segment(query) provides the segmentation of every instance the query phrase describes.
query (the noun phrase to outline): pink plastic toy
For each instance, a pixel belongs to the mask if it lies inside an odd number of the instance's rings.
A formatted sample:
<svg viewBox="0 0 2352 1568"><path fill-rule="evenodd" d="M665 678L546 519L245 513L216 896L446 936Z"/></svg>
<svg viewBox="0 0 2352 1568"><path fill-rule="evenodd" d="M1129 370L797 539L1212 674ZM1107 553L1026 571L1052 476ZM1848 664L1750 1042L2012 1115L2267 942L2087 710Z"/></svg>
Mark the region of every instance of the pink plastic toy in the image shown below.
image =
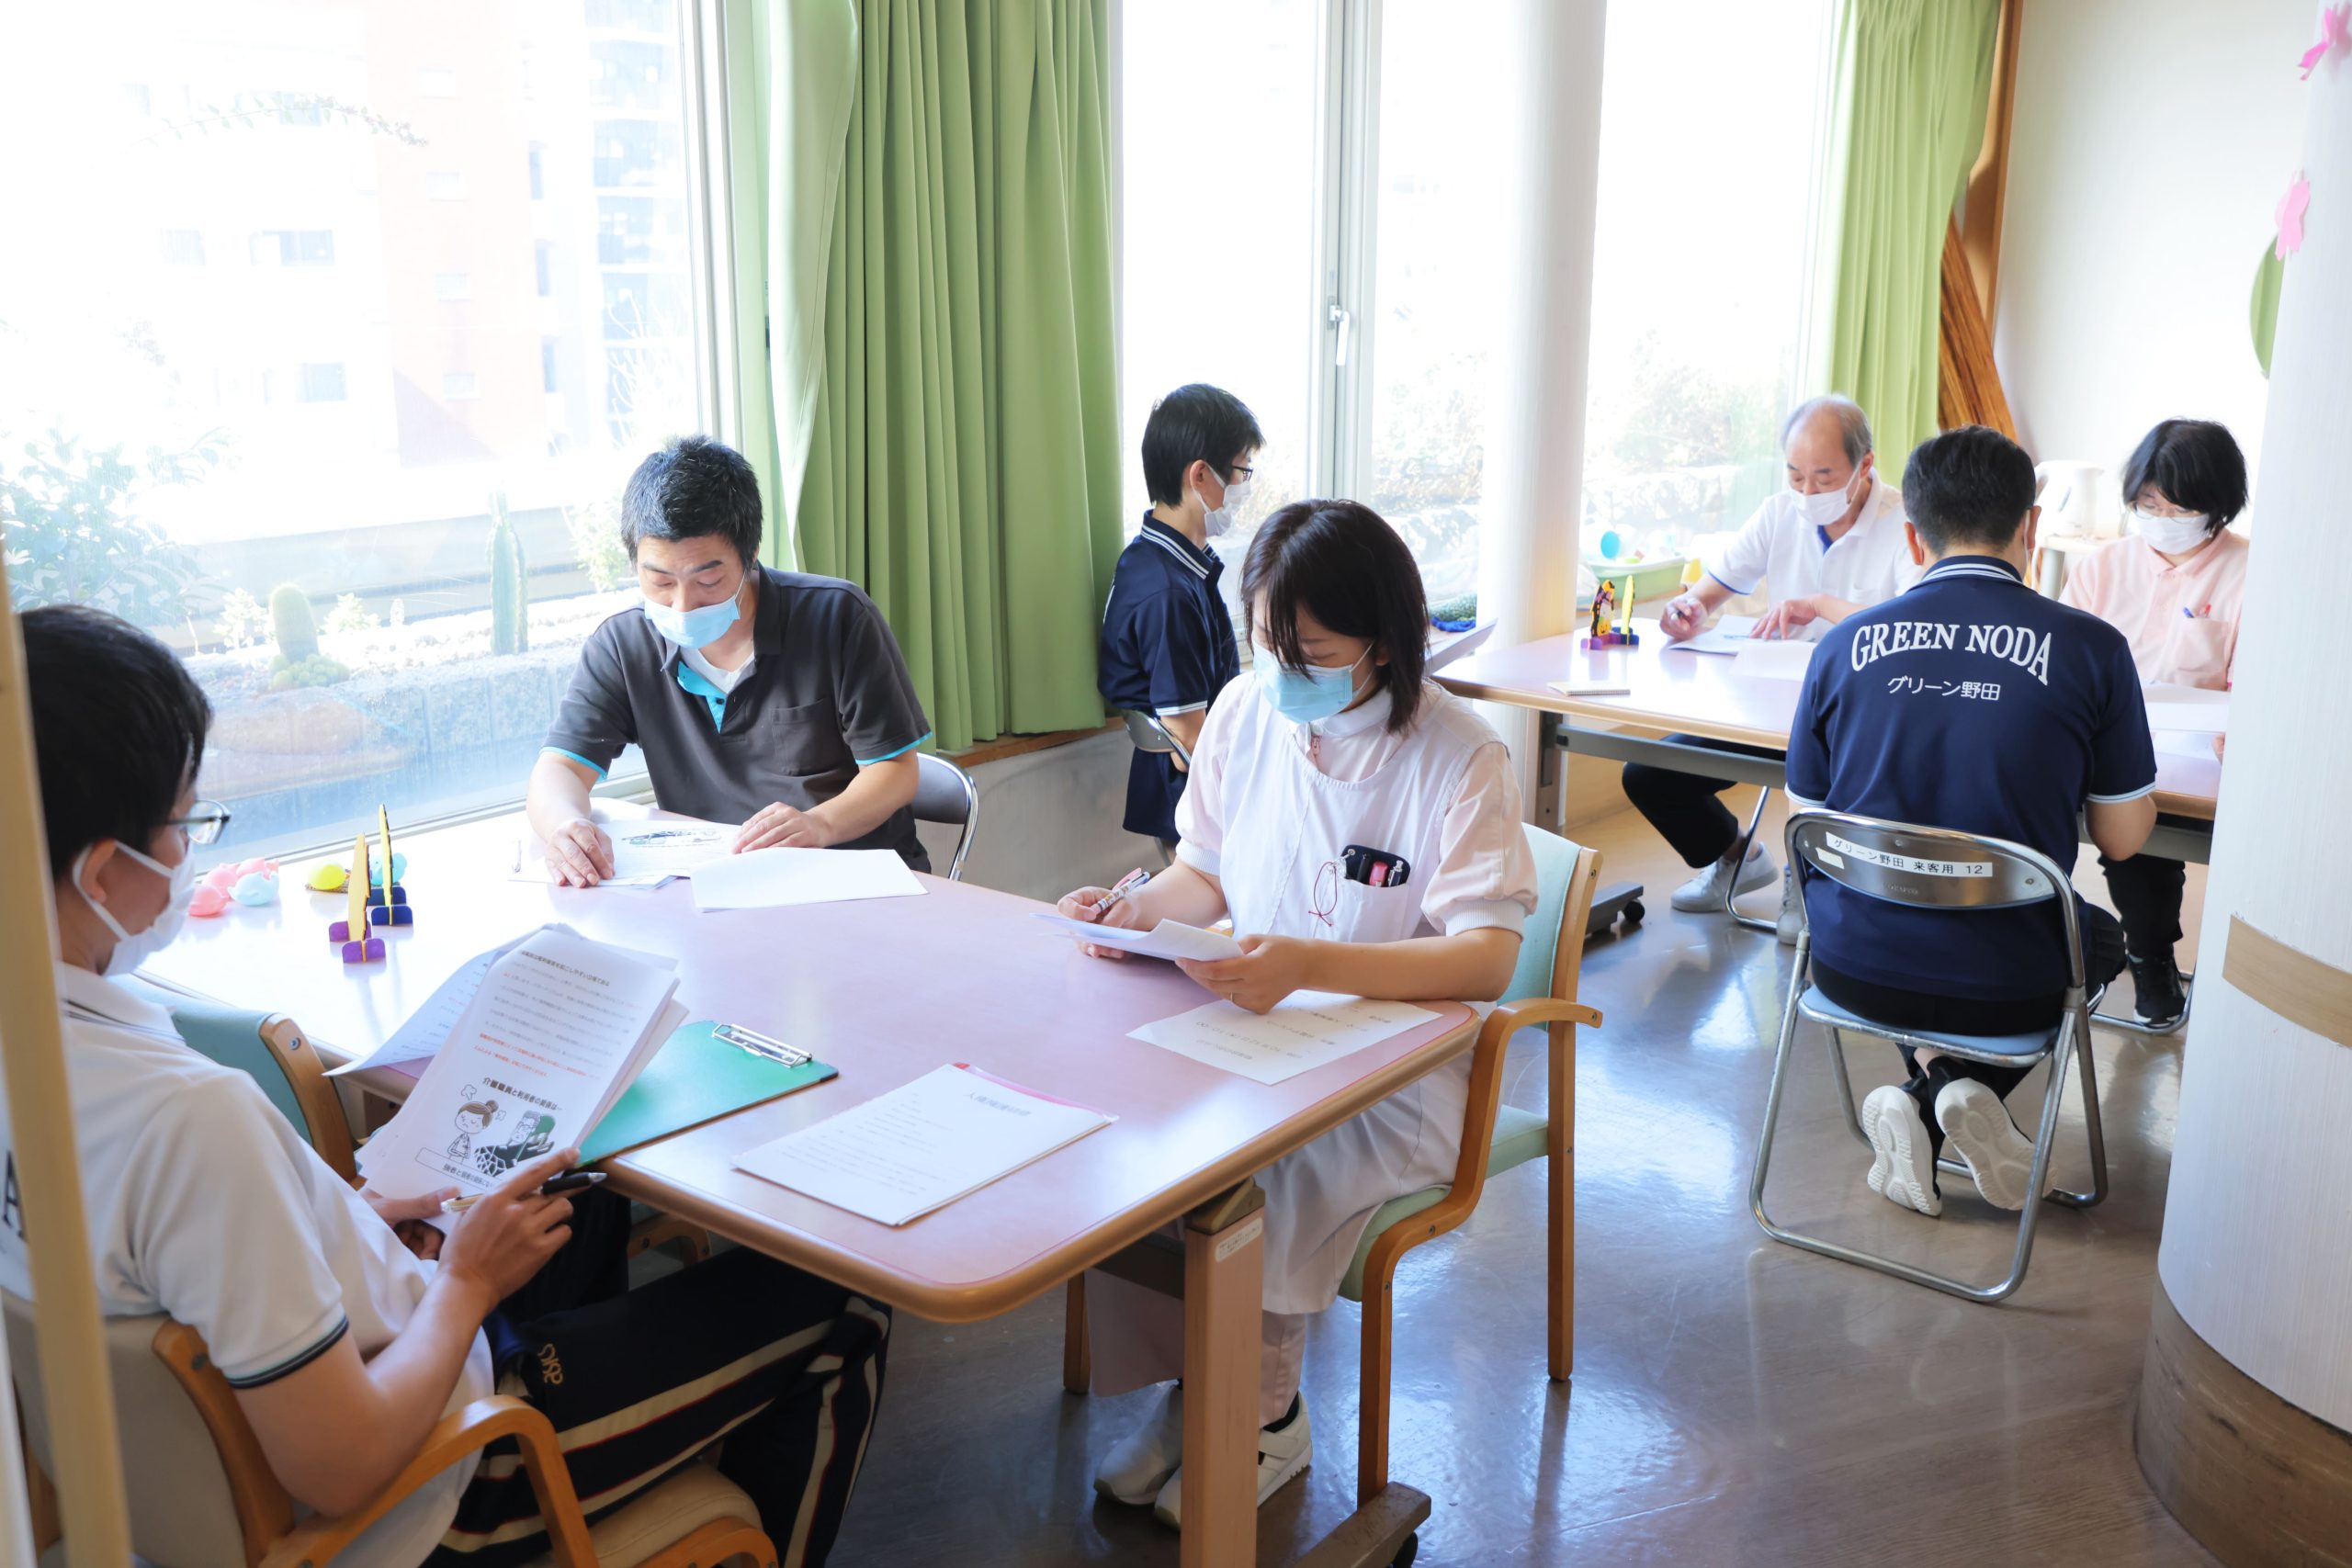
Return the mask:
<svg viewBox="0 0 2352 1568"><path fill-rule="evenodd" d="M215 886L209 879L196 886L190 896L189 913L194 918L214 918L223 913L230 902L230 895Z"/></svg>

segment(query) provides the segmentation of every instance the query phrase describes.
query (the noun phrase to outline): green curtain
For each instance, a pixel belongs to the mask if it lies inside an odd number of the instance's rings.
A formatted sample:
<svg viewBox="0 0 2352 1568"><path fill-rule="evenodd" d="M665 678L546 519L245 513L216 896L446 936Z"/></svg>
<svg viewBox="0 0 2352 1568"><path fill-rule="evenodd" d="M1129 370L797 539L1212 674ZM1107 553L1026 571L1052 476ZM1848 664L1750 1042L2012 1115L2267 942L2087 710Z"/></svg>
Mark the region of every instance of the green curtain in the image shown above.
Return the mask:
<svg viewBox="0 0 2352 1568"><path fill-rule="evenodd" d="M1845 0L1839 26L1828 182L1830 200L1817 309L1827 312L1826 387L1855 398L1872 421L1882 466L1896 477L1914 446L1938 429L1938 360L1941 258L1947 225L1984 138L1998 19L1998 0Z"/></svg>
<svg viewBox="0 0 2352 1568"><path fill-rule="evenodd" d="M754 47L767 75L763 189L776 489L801 567L857 581L876 599L899 638L944 750L998 735L1098 725L1104 711L1094 683L1096 627L1123 535L1114 378L1106 0L797 0L780 11L756 6Z"/></svg>

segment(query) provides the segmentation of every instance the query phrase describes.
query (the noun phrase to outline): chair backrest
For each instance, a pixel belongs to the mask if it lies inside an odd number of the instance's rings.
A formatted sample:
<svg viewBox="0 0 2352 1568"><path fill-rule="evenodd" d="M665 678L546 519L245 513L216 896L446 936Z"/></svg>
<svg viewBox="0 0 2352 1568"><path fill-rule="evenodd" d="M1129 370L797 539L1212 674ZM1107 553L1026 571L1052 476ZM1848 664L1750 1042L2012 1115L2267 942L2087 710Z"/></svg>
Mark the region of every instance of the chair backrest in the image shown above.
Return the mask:
<svg viewBox="0 0 2352 1568"><path fill-rule="evenodd" d="M1598 853L1532 824L1522 829L1537 869L1538 904L1526 924L1517 966L1501 1001L1508 1003L1549 997L1573 998L1580 967L1583 938L1598 872Z"/></svg>
<svg viewBox="0 0 2352 1568"><path fill-rule="evenodd" d="M353 1134L334 1083L300 1027L283 1015L222 1006L133 981L130 987L170 1012L175 1031L191 1048L220 1065L240 1069L254 1079L266 1096L339 1175L356 1180Z"/></svg>
<svg viewBox="0 0 2352 1568"><path fill-rule="evenodd" d="M1174 737L1156 716L1136 710L1122 710L1122 716L1129 739L1138 750L1156 755L1173 755L1188 771L1192 764L1190 753Z"/></svg>
<svg viewBox="0 0 2352 1568"><path fill-rule="evenodd" d="M960 766L933 753L918 753L919 783L911 811L918 821L958 827L960 831L945 874L949 880L960 880L962 868L976 834L979 795L975 782Z"/></svg>
<svg viewBox="0 0 2352 1568"><path fill-rule="evenodd" d="M246 1568L245 1539L228 1476L210 1430L174 1370L157 1353L154 1341L172 1320L155 1316L109 1318L104 1325L133 1545L141 1556L181 1568ZM0 1292L0 1309L6 1312L9 1359L31 1459L48 1475L54 1475L51 1427L40 1373L32 1304L11 1293Z"/></svg>
<svg viewBox="0 0 2352 1568"><path fill-rule="evenodd" d="M1784 830L1788 859L1854 892L1905 907L1956 912L2018 909L2053 900L2059 906L2076 986L2083 984L2079 931L2069 875L2046 856L2027 846L1994 837L1819 809L1792 812Z"/></svg>

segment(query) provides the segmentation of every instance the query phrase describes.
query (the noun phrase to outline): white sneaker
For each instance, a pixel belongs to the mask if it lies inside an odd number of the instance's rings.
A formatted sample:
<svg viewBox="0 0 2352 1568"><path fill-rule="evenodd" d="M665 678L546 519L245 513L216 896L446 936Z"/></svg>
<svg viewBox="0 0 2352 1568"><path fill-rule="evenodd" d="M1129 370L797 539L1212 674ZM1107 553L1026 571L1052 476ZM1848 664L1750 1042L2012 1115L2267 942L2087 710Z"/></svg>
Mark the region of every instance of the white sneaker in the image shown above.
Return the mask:
<svg viewBox="0 0 2352 1568"><path fill-rule="evenodd" d="M1888 1084L1872 1090L1862 1104L1862 1127L1874 1151L1874 1160L1866 1179L1869 1188L1893 1202L1933 1218L1940 1213L1940 1200L1934 1184L1934 1166L1925 1125L1914 1099L1901 1088Z"/></svg>
<svg viewBox="0 0 2352 1568"><path fill-rule="evenodd" d="M1280 1431L1260 1431L1257 1501L1260 1506L1309 1465L1312 1452L1311 1430L1302 1391L1295 1399L1292 1419ZM1160 1489L1154 1509L1155 1517L1170 1528L1181 1528L1181 1468Z"/></svg>
<svg viewBox="0 0 2352 1568"><path fill-rule="evenodd" d="M1118 1502L1138 1506L1152 1503L1181 1465L1182 1426L1182 1385L1174 1383L1166 1390L1159 1411L1112 1448L1095 1472L1094 1485L1097 1492Z"/></svg>
<svg viewBox="0 0 2352 1568"><path fill-rule="evenodd" d="M1956 1078L1947 1084L1935 1100L1936 1119L1968 1168L1983 1198L1994 1206L2009 1211L2021 1210L2029 1191L2034 1145L2017 1127L1998 1095L1983 1082Z"/></svg>
<svg viewBox="0 0 2352 1568"><path fill-rule="evenodd" d="M1781 903L1777 921L1777 936L1781 945L1794 947L1803 931L1804 922L1804 912L1796 876L1792 874L1784 880Z"/></svg>
<svg viewBox="0 0 2352 1568"><path fill-rule="evenodd" d="M1669 900L1671 908L1683 912L1719 912L1724 905L1724 881L1734 873L1729 852L1672 892ZM1738 864L1733 897L1769 886L1779 873L1760 843L1752 843L1746 860Z"/></svg>

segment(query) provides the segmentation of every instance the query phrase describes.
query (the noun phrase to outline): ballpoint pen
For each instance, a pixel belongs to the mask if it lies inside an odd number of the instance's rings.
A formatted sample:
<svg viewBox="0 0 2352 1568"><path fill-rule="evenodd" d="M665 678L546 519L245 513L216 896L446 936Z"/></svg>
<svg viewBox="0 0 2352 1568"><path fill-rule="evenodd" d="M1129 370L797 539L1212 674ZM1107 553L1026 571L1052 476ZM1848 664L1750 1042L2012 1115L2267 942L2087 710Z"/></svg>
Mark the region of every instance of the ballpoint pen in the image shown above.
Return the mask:
<svg viewBox="0 0 2352 1568"><path fill-rule="evenodd" d="M1138 868L1119 880L1102 901L1096 906L1098 919L1103 917L1133 890L1148 883L1151 878L1150 874Z"/></svg>

